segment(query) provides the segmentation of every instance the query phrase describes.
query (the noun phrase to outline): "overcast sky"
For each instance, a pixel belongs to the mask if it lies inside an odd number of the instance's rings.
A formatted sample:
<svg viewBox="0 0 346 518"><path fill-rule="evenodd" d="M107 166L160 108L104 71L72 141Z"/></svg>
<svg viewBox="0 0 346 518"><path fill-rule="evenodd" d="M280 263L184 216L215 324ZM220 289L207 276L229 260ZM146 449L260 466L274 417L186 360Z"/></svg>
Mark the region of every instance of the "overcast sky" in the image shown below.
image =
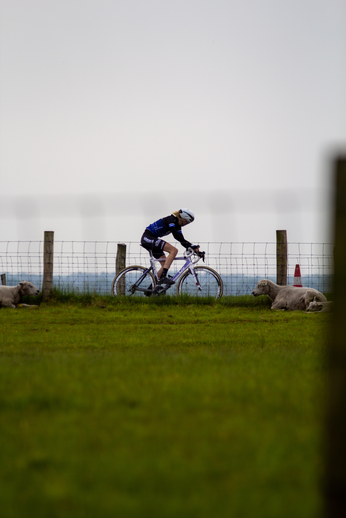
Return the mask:
<svg viewBox="0 0 346 518"><path fill-rule="evenodd" d="M340 0L1 0L0 5L0 240L41 240L44 230L54 230L56 240L85 240L138 241L147 224L181 207L188 207L195 212L196 221L184 231L191 241L275 241L275 229L287 229L290 242L319 242L329 240L327 221L331 163L332 154L346 146L346 1Z"/></svg>

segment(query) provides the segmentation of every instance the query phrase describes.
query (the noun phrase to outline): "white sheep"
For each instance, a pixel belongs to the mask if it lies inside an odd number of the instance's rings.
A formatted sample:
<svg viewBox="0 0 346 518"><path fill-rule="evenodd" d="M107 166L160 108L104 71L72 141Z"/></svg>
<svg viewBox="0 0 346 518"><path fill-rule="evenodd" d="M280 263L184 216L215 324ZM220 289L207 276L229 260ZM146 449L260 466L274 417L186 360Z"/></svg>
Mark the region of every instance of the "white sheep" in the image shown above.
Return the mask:
<svg viewBox="0 0 346 518"><path fill-rule="evenodd" d="M25 304L21 304L22 297L25 295L38 295L39 289L34 286L31 282L26 281L22 281L16 286L11 287L9 286L0 286L0 306L15 308L19 306L28 307L38 307L31 305Z"/></svg>
<svg viewBox="0 0 346 518"><path fill-rule="evenodd" d="M327 300L325 296L320 292L312 288L304 287L284 286L280 286L267 279L260 280L252 293L255 297L262 295L268 295L272 301L271 309L292 310L306 310L311 302L315 300L319 302L326 302Z"/></svg>

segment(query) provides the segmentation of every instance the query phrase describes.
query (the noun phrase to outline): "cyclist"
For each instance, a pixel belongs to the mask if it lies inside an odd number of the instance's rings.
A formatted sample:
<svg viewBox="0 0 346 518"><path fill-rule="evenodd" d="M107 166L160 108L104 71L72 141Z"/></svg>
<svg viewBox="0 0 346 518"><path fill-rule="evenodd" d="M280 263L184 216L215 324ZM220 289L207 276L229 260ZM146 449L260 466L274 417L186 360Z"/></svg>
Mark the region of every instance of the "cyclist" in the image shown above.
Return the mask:
<svg viewBox="0 0 346 518"><path fill-rule="evenodd" d="M156 259L165 259L158 273L159 280L159 284L171 285L175 283L166 275L178 251L177 248L161 239L162 237L172 233L173 237L183 245L186 249L191 248L198 252L199 250L199 245L194 245L185 239L181 230L182 227L194 221L194 215L192 211L185 208L172 213L171 215L158 220L146 227L141 239L141 243L144 248L152 251L153 255ZM168 252L168 257L163 253Z"/></svg>

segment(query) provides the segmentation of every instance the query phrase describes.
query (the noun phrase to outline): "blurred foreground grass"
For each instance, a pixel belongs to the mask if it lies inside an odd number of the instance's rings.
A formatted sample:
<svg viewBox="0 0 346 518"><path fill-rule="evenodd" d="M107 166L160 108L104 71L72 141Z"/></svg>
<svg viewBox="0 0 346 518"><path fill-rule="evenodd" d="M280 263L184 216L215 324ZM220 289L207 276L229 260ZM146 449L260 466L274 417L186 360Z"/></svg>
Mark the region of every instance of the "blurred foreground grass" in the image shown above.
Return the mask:
<svg viewBox="0 0 346 518"><path fill-rule="evenodd" d="M0 310L0 487L1 515L5 518L174 517L317 517L321 509L320 485L322 473L322 433L324 392L324 338L327 315L273 312L267 307L238 307L227 303L201 304L111 302L99 300L93 304L42 304L38 310Z"/></svg>

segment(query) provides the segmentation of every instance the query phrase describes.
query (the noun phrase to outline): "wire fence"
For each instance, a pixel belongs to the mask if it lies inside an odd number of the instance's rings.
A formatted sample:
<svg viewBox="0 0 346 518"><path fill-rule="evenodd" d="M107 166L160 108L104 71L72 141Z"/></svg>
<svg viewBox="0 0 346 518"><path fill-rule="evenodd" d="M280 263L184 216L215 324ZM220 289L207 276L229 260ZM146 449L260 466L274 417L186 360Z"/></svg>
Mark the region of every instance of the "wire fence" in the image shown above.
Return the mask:
<svg viewBox="0 0 346 518"><path fill-rule="evenodd" d="M114 277L118 242L104 241L55 241L54 246L54 286L62 290L82 293L89 292L101 294L110 294ZM237 295L250 294L259 280L266 278L276 281L276 242L207 242L200 245L206 253L206 265L214 269L221 275L224 285L224 295ZM303 286L309 286L325 293L330 292L333 270L333 245L329 243L288 243L288 284L292 286L295 267L296 263L300 265ZM44 241L0 241L0 274L6 274L7 285L14 285L23 280L30 280L41 290L43 278L43 261ZM126 266L135 264L145 266L149 265L149 254L137 243L129 241L126 245ZM173 265L170 272L175 273L183 264L177 261L177 267Z"/></svg>

